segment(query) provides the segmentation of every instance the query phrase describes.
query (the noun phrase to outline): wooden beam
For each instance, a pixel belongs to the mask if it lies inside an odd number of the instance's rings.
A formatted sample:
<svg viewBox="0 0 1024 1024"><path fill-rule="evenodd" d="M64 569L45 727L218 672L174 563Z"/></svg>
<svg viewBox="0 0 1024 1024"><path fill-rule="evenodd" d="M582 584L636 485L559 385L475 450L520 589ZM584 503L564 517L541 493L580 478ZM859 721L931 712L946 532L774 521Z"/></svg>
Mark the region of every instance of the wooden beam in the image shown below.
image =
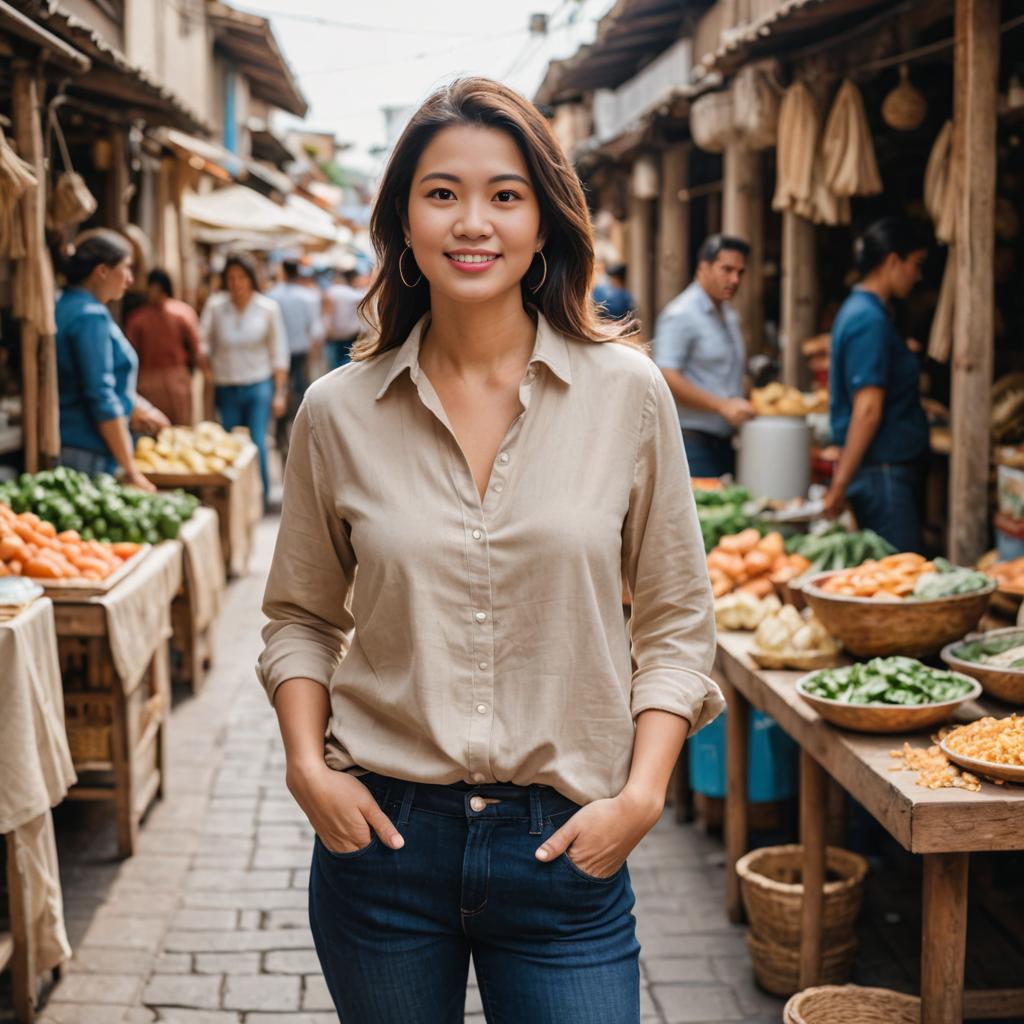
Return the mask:
<svg viewBox="0 0 1024 1024"><path fill-rule="evenodd" d="M733 303L740 317L743 335L748 354L759 351L763 343L764 192L761 174L761 154L750 149L737 140L726 146L723 163L723 196L722 231L727 234L737 236L747 241L751 248L744 280Z"/></svg>
<svg viewBox="0 0 1024 1024"><path fill-rule="evenodd" d="M784 384L796 387L804 386L808 378L807 367L800 348L802 342L816 333L818 309L818 284L816 250L816 230L813 224L793 212L783 213L781 321L781 334L780 343Z"/></svg>
<svg viewBox="0 0 1024 1024"><path fill-rule="evenodd" d="M953 445L950 461L950 522L949 555L956 563L971 564L986 550L988 533L988 484L990 461L990 413L993 364L994 302L993 280L997 86L1000 45L1000 0L955 0L954 127L954 156L958 201L956 228L957 298L954 317L951 418Z"/></svg>
<svg viewBox="0 0 1024 1024"><path fill-rule="evenodd" d="M688 143L677 143L667 147L662 154L657 240L658 256L656 274L656 308L658 313L687 286L690 276L689 258L690 240L690 204L679 197L688 184L688 168L690 147Z"/></svg>

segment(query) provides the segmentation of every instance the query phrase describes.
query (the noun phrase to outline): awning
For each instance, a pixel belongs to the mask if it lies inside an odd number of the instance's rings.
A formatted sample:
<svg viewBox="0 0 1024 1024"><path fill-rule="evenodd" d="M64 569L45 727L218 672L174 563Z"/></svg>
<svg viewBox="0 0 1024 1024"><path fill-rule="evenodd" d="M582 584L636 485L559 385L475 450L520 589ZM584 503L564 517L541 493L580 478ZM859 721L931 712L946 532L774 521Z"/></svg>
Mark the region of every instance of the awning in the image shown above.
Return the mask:
<svg viewBox="0 0 1024 1024"><path fill-rule="evenodd" d="M143 70L130 62L121 51L107 43L100 34L84 21L61 7L57 0L13 0L12 6L38 24L78 50L93 62L89 73L70 82L68 88L70 94L99 98L108 104L112 119L143 119L152 124L167 124L193 131L205 132L209 130L198 114L185 104L175 93L156 82Z"/></svg>
<svg viewBox="0 0 1024 1024"><path fill-rule="evenodd" d="M213 30L217 46L234 61L250 82L250 87L253 95L278 108L303 118L308 110L308 102L300 89L293 73L278 44L268 20L260 16L244 13L212 0L206 4L206 15Z"/></svg>
<svg viewBox="0 0 1024 1024"><path fill-rule="evenodd" d="M84 73L90 70L91 62L86 56L46 29L39 25L26 15L0 0L0 30L14 37L25 41L46 52L48 59L54 63L76 73Z"/></svg>
<svg viewBox="0 0 1024 1024"><path fill-rule="evenodd" d="M183 198L183 213L196 224L196 238L210 244L232 243L260 248L300 244L331 245L346 242L351 236L349 229L337 226L330 215L297 196L288 196L285 205L278 205L251 189L240 185L235 185L203 195L187 192ZM253 238L270 245L253 244Z"/></svg>
<svg viewBox="0 0 1024 1024"><path fill-rule="evenodd" d="M749 60L768 55L781 55L787 50L826 41L829 35L840 33L864 20L865 15L877 13L904 0L778 0L771 10L752 20L722 31L716 50L702 54L694 53L695 78L716 70L730 72Z"/></svg>
<svg viewBox="0 0 1024 1024"><path fill-rule="evenodd" d="M251 177L256 178L272 190L287 195L294 187L290 178L273 168L265 166L254 160L242 157L217 144L174 129L157 129L150 133L155 139L175 152L197 170L201 170L220 180L232 180L244 182Z"/></svg>
<svg viewBox="0 0 1024 1024"><path fill-rule="evenodd" d="M537 104L545 105L567 101L573 97L598 88L615 89L634 76L646 62L674 44L680 38L687 16L687 4L668 0L618 0L609 12L599 21L594 42L582 47L570 58L550 63L545 77L534 98Z"/></svg>

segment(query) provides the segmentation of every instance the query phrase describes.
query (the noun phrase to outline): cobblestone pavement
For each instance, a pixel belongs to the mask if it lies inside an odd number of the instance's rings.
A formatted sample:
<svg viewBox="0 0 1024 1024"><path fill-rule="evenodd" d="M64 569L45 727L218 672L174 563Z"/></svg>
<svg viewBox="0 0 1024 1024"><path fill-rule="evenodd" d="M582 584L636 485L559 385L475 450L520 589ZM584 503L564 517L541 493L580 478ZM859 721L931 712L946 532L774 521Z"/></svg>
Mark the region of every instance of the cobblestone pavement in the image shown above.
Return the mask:
<svg viewBox="0 0 1024 1024"><path fill-rule="evenodd" d="M112 859L113 839L106 805L72 805L58 809L58 829L69 929L76 954L39 1016L43 1024L336 1024L308 930L305 906L311 831L284 788L282 754L274 717L251 673L258 649L259 603L274 536L273 519L261 526L252 575L231 585L219 625L216 666L201 696L178 701L170 724L170 795L152 810L144 826L139 854L122 864ZM630 859L642 951L643 1021L776 1024L782 1005L753 986L742 930L728 925L723 914L721 846L694 828L677 826L666 815ZM466 1022L483 1024L478 991L470 984Z"/></svg>

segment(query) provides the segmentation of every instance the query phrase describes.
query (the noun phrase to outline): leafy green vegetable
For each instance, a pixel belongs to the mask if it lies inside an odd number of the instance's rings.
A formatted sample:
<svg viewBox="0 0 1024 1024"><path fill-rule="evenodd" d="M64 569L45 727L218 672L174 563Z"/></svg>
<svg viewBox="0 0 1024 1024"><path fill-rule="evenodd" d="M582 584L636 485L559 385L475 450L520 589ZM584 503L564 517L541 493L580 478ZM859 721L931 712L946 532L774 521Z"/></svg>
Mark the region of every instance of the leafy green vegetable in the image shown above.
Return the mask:
<svg viewBox="0 0 1024 1024"><path fill-rule="evenodd" d="M722 537L736 534L756 524L752 516L746 514L743 510L744 505L751 500L750 492L744 488L736 486L729 486L717 491L703 490L695 490L694 494L705 550L709 551L717 545Z"/></svg>
<svg viewBox="0 0 1024 1024"><path fill-rule="evenodd" d="M985 588L991 584L991 578L981 572L954 565L942 558L935 558L934 563L936 572L922 574L918 577L913 593L908 596L907 600L934 600L974 592Z"/></svg>
<svg viewBox="0 0 1024 1024"><path fill-rule="evenodd" d="M76 530L85 539L96 538L113 541L156 542L177 537L181 524L190 518L200 502L196 497L181 490L148 494L121 486L111 475L100 474L93 478L64 466L32 475L23 473L18 480L0 484L0 503L7 504L16 512L32 511L55 526L59 531Z"/></svg>
<svg viewBox="0 0 1024 1024"><path fill-rule="evenodd" d="M966 643L952 650L953 657L964 661L978 663L987 663L1008 651L1024 646L1024 631L1016 631L999 637L984 638ZM1024 656L1010 661L1008 665L1000 661L1001 667L1017 668L1024 667Z"/></svg>
<svg viewBox="0 0 1024 1024"><path fill-rule="evenodd" d="M966 696L973 688L971 682L948 670L931 668L914 659L899 656L875 659L843 668L822 670L811 677L802 685L808 694L849 704L879 704L913 706L944 702Z"/></svg>

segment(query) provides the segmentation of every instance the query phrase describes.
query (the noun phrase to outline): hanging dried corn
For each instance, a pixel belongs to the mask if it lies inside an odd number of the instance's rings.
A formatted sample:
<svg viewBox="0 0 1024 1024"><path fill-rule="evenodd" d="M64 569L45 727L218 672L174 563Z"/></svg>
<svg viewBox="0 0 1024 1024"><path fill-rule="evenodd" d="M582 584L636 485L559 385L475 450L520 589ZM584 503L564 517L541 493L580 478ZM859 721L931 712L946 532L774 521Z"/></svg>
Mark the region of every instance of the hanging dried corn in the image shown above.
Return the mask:
<svg viewBox="0 0 1024 1024"><path fill-rule="evenodd" d="M27 190L36 186L36 179L30 166L15 153L0 128L0 258L16 260L24 258L26 253L24 225L19 205L21 198Z"/></svg>

